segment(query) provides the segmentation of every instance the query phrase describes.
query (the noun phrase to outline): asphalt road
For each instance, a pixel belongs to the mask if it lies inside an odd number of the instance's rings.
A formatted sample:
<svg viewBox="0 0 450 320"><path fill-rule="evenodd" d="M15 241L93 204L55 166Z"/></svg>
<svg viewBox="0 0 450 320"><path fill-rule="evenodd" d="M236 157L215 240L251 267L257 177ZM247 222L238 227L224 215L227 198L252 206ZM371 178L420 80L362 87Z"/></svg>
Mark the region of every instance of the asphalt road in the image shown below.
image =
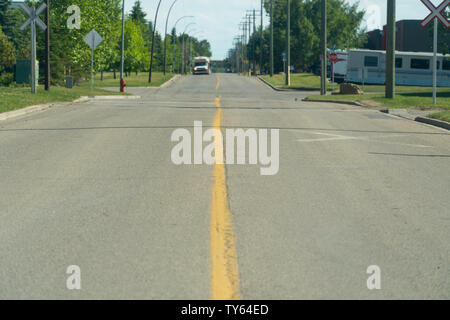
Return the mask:
<svg viewBox="0 0 450 320"><path fill-rule="evenodd" d="M447 131L353 106L300 102L309 93L275 92L256 80L232 75L185 77L165 89L129 89L143 99L99 101L63 106L0 123L0 299L209 299L214 298L263 299L450 299L450 179L450 135ZM259 165L176 165L171 161L172 133L181 127L193 132L194 121L202 121L205 128L230 129L280 129L280 163L278 175L261 176ZM68 290L66 268L74 264L81 268L81 290ZM366 268L376 264L381 270L381 290L368 290Z"/></svg>

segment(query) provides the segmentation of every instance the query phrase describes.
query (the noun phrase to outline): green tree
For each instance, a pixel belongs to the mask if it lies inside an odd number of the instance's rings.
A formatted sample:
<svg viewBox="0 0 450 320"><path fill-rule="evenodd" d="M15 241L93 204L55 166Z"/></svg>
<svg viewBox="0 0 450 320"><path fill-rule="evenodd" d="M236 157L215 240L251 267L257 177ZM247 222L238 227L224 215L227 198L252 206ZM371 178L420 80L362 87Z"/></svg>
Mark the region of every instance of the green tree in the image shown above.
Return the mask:
<svg viewBox="0 0 450 320"><path fill-rule="evenodd" d="M14 45L10 42L8 40L7 36L3 32L0 26L0 85L10 85L14 81L13 68L16 62Z"/></svg>
<svg viewBox="0 0 450 320"><path fill-rule="evenodd" d="M75 81L88 77L90 71L91 51L89 47L84 43L83 39L88 32L94 29L103 37L104 41L95 51L95 70L104 70L109 69L115 66L120 58L121 13L121 0L52 0L51 5L51 60L52 82L62 82L66 74L74 75ZM67 26L67 20L69 16L66 11L70 5L76 5L80 7L81 13L81 29L77 29L69 30ZM38 43L38 57L43 61L44 47L43 34L41 31Z"/></svg>
<svg viewBox="0 0 450 320"><path fill-rule="evenodd" d="M139 23L145 24L147 23L145 19L147 15L142 9L140 0L137 0L134 4L130 15L133 21L134 20L136 22L141 22Z"/></svg>
<svg viewBox="0 0 450 320"><path fill-rule="evenodd" d="M133 71L137 73L144 70L150 62L150 54L147 49L140 29L134 20L130 19L126 21L125 30L125 69L128 71Z"/></svg>
<svg viewBox="0 0 450 320"><path fill-rule="evenodd" d="M320 64L320 43L321 21L321 0L291 0L291 61L296 70L305 71L313 71ZM358 9L358 3L351 5L344 0L328 0L327 12L328 16L328 42L332 46L339 48L344 48L348 46L360 46L365 42L364 31L361 27L365 12ZM274 3L274 57L275 71L279 72L283 70L282 52L286 50L285 46L286 40L286 20L287 22L286 10L287 0L281 0ZM264 35L265 58L266 64L263 68L268 69L268 61L269 31L265 30ZM259 53L261 49L258 40L255 48L257 48L256 53ZM265 3L265 8L268 13L269 8L269 3ZM252 50L251 41L246 50ZM259 39L259 34L252 35Z"/></svg>
<svg viewBox="0 0 450 320"><path fill-rule="evenodd" d="M12 0L1 0L0 3L0 26L2 26L3 31L6 36L10 38L14 37L13 36L13 29L15 24L15 20L13 12L13 10L11 7Z"/></svg>

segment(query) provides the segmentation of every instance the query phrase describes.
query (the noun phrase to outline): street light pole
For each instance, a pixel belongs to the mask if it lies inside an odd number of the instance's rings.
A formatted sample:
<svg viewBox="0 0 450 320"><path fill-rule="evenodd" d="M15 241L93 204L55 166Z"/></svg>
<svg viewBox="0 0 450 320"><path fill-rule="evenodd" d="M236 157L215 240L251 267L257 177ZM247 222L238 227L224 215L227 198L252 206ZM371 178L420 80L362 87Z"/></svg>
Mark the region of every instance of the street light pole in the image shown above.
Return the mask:
<svg viewBox="0 0 450 320"><path fill-rule="evenodd" d="M385 97L389 99L395 98L395 53L396 31L396 0L388 0L387 17L387 32L386 55L386 78Z"/></svg>
<svg viewBox="0 0 450 320"><path fill-rule="evenodd" d="M197 24L194 22L187 24L184 31L182 35L183 39L182 37L182 72L183 76L185 74L186 60L185 62L186 58L185 56L186 54L185 44L185 40L186 32L187 32L189 27Z"/></svg>
<svg viewBox="0 0 450 320"><path fill-rule="evenodd" d="M159 11L159 10L162 0L159 0L159 1L155 15L154 23L153 27L152 44L151 51L151 55L150 59L151 59L150 63L149 78L148 82L151 83L152 81L152 69L153 65L154 47L155 38L157 23L157 19Z"/></svg>
<svg viewBox="0 0 450 320"><path fill-rule="evenodd" d="M121 57L120 76L120 92L124 92L125 90L125 86L123 74L124 74L124 47L125 19L125 0L123 0L122 9L122 25L121 44Z"/></svg>
<svg viewBox="0 0 450 320"><path fill-rule="evenodd" d="M321 95L326 95L327 91L327 83L326 85L327 79L327 0L322 0L322 6L321 11L322 11L321 15L322 19L321 38Z"/></svg>
<svg viewBox="0 0 450 320"><path fill-rule="evenodd" d="M173 51L172 68L172 72L175 72L175 58L176 52L175 47L176 43L175 42L175 37L173 37ZM176 22L173 28L174 29L176 30L177 24L182 20L188 18L194 18L194 16L184 16L180 18L176 21Z"/></svg>
<svg viewBox="0 0 450 320"><path fill-rule="evenodd" d="M164 42L164 65L163 74L166 75L167 59L167 31L170 14L174 6L178 0L174 0L169 10L167 15L165 27Z"/></svg>

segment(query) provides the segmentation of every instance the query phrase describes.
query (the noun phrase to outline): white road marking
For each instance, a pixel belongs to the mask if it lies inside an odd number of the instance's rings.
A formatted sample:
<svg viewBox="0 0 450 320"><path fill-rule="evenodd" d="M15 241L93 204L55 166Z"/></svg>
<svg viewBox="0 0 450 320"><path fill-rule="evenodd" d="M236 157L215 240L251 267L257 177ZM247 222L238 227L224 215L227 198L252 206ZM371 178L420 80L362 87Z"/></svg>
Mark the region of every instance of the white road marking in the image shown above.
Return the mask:
<svg viewBox="0 0 450 320"><path fill-rule="evenodd" d="M433 146L429 146L417 144L411 144L396 142L382 141L378 140L374 140L370 137L362 137L348 136L332 134L327 133L315 132L308 132L306 133L317 135L328 136L329 138L305 139L297 139L298 142L308 143L313 142L320 142L337 141L360 140L378 143L388 144L395 145L412 147L423 148L430 148ZM404 137L409 135L387 135L385 136L376 137L376 139L387 138L400 137Z"/></svg>

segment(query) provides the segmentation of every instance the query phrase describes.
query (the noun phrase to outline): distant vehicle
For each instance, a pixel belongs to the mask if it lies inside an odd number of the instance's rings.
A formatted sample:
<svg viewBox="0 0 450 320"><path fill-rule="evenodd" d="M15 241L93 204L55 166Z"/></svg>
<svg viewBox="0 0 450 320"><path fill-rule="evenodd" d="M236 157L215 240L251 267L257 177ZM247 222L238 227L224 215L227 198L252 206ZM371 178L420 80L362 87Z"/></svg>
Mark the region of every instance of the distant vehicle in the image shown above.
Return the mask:
<svg viewBox="0 0 450 320"><path fill-rule="evenodd" d="M344 82L347 74L348 60L348 54L346 51L340 50L328 50L328 55L332 52L336 53L338 57L338 62L335 63L333 67L334 69L334 80L336 83L340 83ZM331 78L332 76L331 66L331 62L329 60L328 63L328 77Z"/></svg>
<svg viewBox="0 0 450 320"><path fill-rule="evenodd" d="M226 73L232 73L233 72L231 68L227 68L226 71Z"/></svg>
<svg viewBox="0 0 450 320"><path fill-rule="evenodd" d="M385 84L386 59L386 55L385 51L354 49L356 50L350 50L349 54L346 81L354 83L377 84L381 85ZM396 51L396 84L400 85L415 86L432 86L432 67L433 53L409 52L404 52ZM438 53L437 72L437 85L440 87L450 87L450 57L446 57Z"/></svg>
<svg viewBox="0 0 450 320"><path fill-rule="evenodd" d="M194 75L205 74L209 75L210 73L211 75L211 70L210 59L207 57L197 57L195 58L194 59L194 64L193 69L192 71Z"/></svg>

